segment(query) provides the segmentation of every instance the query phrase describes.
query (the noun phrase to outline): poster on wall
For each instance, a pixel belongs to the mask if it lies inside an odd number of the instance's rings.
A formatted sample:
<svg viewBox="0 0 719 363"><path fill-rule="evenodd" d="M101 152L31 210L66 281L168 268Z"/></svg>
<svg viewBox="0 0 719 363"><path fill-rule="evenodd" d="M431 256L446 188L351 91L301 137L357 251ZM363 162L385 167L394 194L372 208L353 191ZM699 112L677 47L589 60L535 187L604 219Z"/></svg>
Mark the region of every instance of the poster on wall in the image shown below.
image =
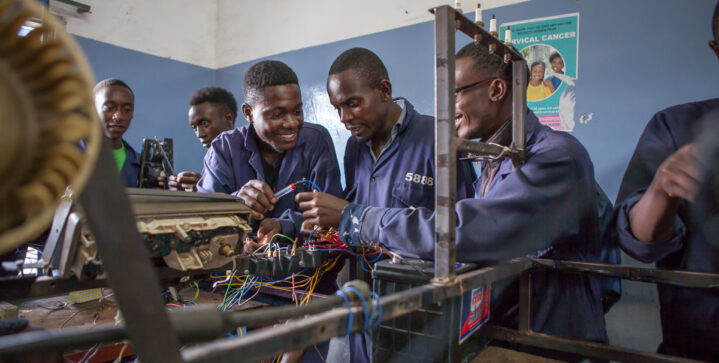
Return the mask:
<svg viewBox="0 0 719 363"><path fill-rule="evenodd" d="M538 117L540 122L557 130L566 131L572 131L575 125L574 116L575 96L573 87L578 77L578 47L579 13L561 15L507 23L500 25L500 38L503 42L506 28L510 27L513 45L525 58L530 69L527 91L527 100L528 106Z"/></svg>

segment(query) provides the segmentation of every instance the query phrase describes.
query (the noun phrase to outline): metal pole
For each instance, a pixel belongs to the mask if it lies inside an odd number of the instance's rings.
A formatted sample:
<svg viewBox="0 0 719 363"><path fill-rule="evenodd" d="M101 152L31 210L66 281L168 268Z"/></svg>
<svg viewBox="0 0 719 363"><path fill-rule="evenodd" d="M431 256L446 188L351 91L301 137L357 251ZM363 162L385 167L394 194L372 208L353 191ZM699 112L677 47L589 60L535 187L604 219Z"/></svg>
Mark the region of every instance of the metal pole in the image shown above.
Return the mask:
<svg viewBox="0 0 719 363"><path fill-rule="evenodd" d="M145 362L181 362L179 341L173 329L161 297L161 291L156 274L150 263L150 255L137 230L135 218L110 151L109 141L103 140L95 169L85 189L79 196L88 220L88 224L94 234L103 265L125 321L126 328L138 357Z"/></svg>
<svg viewBox="0 0 719 363"><path fill-rule="evenodd" d="M456 168L457 150L455 138L456 131L454 126L455 114L454 76L455 28L455 10L447 6L442 6L435 9L435 64L436 68L435 83L436 96L435 103L436 125L435 136L435 276L433 283L442 285L452 282L455 278L456 249L455 242L456 217L455 212Z"/></svg>
<svg viewBox="0 0 719 363"><path fill-rule="evenodd" d="M301 320L291 320L281 325L256 330L239 339L222 339L185 348L182 355L187 361L198 362L256 362L284 352L306 347L346 333L349 312L345 305ZM531 268L531 260L522 258L513 260L508 263L484 268L459 275L456 284L446 285L427 284L392 294L378 299L382 308L381 320L386 321L432 305L449 298L460 296L463 292L514 276ZM363 327L363 309L358 300L352 300L353 331L361 331Z"/></svg>
<svg viewBox="0 0 719 363"><path fill-rule="evenodd" d="M531 303L532 297L531 271L525 271L520 275L519 282L519 299L518 303L519 307L518 316L518 330L521 332L528 332L532 331Z"/></svg>
<svg viewBox="0 0 719 363"><path fill-rule="evenodd" d="M512 60L513 89L512 92L513 99L512 114L512 124L513 146L519 153L519 162L523 162L524 158L526 139L525 119L527 112L526 102L527 74L527 66L525 60Z"/></svg>
<svg viewBox="0 0 719 363"><path fill-rule="evenodd" d="M588 357L603 359L609 361L640 363L697 363L698 361L686 358L670 356L651 352L643 352L632 349L607 345L600 343L584 341L558 337L540 333L516 331L507 328L491 325L487 325L482 328L481 333L484 337L510 342L516 344L532 346L537 347L576 354ZM592 361L587 358L582 361Z"/></svg>

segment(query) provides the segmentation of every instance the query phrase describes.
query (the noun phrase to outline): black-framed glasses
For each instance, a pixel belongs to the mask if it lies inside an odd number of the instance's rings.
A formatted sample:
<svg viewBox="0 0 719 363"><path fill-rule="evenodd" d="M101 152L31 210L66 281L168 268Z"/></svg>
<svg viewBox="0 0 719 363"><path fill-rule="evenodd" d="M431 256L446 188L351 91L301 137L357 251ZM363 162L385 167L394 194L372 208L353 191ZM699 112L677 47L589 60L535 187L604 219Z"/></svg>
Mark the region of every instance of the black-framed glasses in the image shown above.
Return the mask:
<svg viewBox="0 0 719 363"><path fill-rule="evenodd" d="M458 94L465 90L475 87L494 80L497 79L501 79L497 77L494 77L472 83L461 87L455 88L455 94Z"/></svg>

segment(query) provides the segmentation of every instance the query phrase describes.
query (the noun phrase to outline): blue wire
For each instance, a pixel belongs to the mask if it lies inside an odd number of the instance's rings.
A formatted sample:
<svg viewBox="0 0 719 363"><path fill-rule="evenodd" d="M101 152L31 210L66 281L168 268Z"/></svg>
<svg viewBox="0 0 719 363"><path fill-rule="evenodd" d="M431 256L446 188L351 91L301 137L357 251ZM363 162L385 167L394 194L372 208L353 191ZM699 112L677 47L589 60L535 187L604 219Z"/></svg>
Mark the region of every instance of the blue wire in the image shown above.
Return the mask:
<svg viewBox="0 0 719 363"><path fill-rule="evenodd" d="M313 182L305 179L305 180L300 181L303 183L312 185L318 192L322 192L321 188L319 188L319 186Z"/></svg>
<svg viewBox="0 0 719 363"><path fill-rule="evenodd" d="M373 260L372 261L368 261L368 263L371 263L369 264L377 262L382 256L382 252L380 252L378 256Z"/></svg>
<svg viewBox="0 0 719 363"><path fill-rule="evenodd" d="M347 289L351 291L360 298L361 302L362 302L364 318L364 326L362 332L365 333L369 324L369 318L366 300L365 299L363 295L355 288L351 286L348 286Z"/></svg>
<svg viewBox="0 0 719 363"><path fill-rule="evenodd" d="M367 269L367 268L364 267L364 262L363 264L361 260L360 262L360 266L362 269L364 271L371 274L372 272L372 271Z"/></svg>
<svg viewBox="0 0 719 363"><path fill-rule="evenodd" d="M320 251L338 252L352 252L346 249L327 249L315 248L315 250Z"/></svg>
<svg viewBox="0 0 719 363"><path fill-rule="evenodd" d="M375 330L380 326L382 318L383 311L382 308L381 303L380 303L378 294L376 292L372 292L371 294L373 298L374 301L376 301L379 312L375 326L374 325L373 330Z"/></svg>
<svg viewBox="0 0 719 363"><path fill-rule="evenodd" d="M314 233L319 227L315 227L312 231L308 237L307 242L306 244L309 245L311 240L312 236Z"/></svg>
<svg viewBox="0 0 719 363"><path fill-rule="evenodd" d="M345 302L347 306L349 312L348 319L348 324L346 336L349 336L351 332L352 328L353 317L352 308L348 298L345 293L341 290L339 290L334 294L341 296Z"/></svg>

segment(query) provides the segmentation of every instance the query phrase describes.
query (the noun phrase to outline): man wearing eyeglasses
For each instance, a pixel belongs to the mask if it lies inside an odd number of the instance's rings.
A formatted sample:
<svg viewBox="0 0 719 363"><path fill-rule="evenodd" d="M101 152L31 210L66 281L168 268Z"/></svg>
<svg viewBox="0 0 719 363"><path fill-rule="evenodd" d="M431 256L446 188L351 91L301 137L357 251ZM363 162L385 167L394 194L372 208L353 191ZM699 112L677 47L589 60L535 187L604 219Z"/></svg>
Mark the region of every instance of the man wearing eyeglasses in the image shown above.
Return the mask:
<svg viewBox="0 0 719 363"><path fill-rule="evenodd" d="M523 256L582 261L596 261L601 249L593 166L586 149L572 136L542 125L531 111L526 114L526 158L524 164L514 167L510 159L484 162L481 175L474 184L477 197L457 201L456 257L459 261L492 264ZM512 126L511 66L485 48L470 43L456 54L456 126L459 137L510 146ZM384 246L405 256L433 259L435 246L434 211L428 208L381 208L352 203L341 204L339 218L307 200L308 193L300 193L297 197L307 222L325 227L337 226L344 243L356 245L379 242ZM568 338L607 342L598 281L585 276L554 273L533 274L532 330ZM512 327L517 327L517 280L493 284L492 323Z"/></svg>

